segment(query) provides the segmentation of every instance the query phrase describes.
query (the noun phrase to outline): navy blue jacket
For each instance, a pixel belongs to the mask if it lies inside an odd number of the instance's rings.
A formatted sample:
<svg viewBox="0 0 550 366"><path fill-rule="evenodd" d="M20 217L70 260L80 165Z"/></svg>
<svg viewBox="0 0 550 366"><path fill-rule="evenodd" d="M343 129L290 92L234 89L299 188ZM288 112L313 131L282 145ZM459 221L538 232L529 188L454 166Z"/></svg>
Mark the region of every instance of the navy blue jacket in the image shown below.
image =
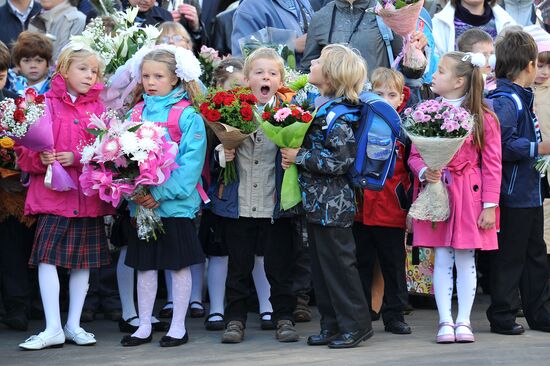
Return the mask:
<svg viewBox="0 0 550 366"><path fill-rule="evenodd" d="M40 12L41 8L38 1L35 1L32 9L24 24L22 24L18 17L15 15L10 6L7 2L2 6L0 8L0 23L2 28L2 32L0 32L0 40L7 46L11 49L12 44L17 38L19 34L25 30L27 30L30 19L32 18Z"/></svg>
<svg viewBox="0 0 550 366"><path fill-rule="evenodd" d="M525 208L540 207L544 198L548 196L548 186L534 167L538 154L538 145L535 131L533 105L534 96L531 88L524 88L506 79L498 79L496 89L488 95L489 99L493 94L501 92L517 95L523 107L523 111L518 111L518 105L511 99L504 96L493 98L493 108L500 122L501 128L502 152L502 176L500 205L513 208Z"/></svg>

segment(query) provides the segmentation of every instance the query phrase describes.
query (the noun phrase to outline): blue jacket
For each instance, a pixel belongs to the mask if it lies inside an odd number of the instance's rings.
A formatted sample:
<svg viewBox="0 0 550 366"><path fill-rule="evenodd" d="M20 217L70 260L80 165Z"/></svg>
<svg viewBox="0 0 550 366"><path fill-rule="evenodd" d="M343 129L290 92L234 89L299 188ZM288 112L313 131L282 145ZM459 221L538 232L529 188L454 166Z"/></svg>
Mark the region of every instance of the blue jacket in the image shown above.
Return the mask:
<svg viewBox="0 0 550 366"><path fill-rule="evenodd" d="M182 134L176 159L178 166L171 174L170 178L163 185L150 187L151 195L161 204L155 211L162 217L177 217L194 218L201 205L201 199L196 188L197 183L201 182L201 175L206 149L206 133L203 120L193 107L187 107L180 117L179 124ZM165 96L152 96L144 95L144 107L142 115L143 120L163 123L167 121L169 111L173 105L182 99L187 97L187 93L178 87ZM135 204L131 201L129 205L133 216L135 210ZM166 136L170 138L167 131Z"/></svg>
<svg viewBox="0 0 550 366"><path fill-rule="evenodd" d="M264 28L269 27L296 31L296 37L302 36L303 32L300 22L300 9L290 10L287 3L293 3L293 0L243 0L239 5L233 17L233 31L231 37L232 56L243 56L239 44L239 39L252 34ZM308 0L295 0L303 5L306 17L311 18L313 11ZM300 57L296 57L298 63Z"/></svg>
<svg viewBox="0 0 550 366"><path fill-rule="evenodd" d="M535 131L533 105L534 96L531 88L524 88L506 79L498 79L496 89L488 95L489 99L493 94L501 92L517 95L523 107L521 112L513 100L505 96L495 97L493 101L493 108L500 121L502 146L502 176L500 205L513 208L529 208L542 206L543 198L548 195L547 184L543 184L540 174L533 168L538 156L538 145Z"/></svg>

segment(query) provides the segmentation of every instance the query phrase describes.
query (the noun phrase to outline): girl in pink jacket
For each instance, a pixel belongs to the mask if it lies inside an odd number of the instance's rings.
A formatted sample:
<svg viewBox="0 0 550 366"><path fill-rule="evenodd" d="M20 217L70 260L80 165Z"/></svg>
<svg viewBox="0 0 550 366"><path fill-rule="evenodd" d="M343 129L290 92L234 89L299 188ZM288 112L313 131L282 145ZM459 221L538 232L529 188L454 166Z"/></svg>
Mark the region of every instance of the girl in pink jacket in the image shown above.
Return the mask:
<svg viewBox="0 0 550 366"><path fill-rule="evenodd" d="M408 165L421 182L435 183L443 178L448 190L451 212L450 217L444 222L439 222L435 225L427 221L413 221L414 246L435 247L435 259L433 279L435 296L439 314L439 329L436 339L437 343L474 342L474 337L470 323L470 315L476 291L475 249L488 250L498 250L496 226L501 177L501 145L500 130L497 118L488 108L483 99L483 79L477 60L481 55L469 53L451 52L443 56L433 77L432 90L447 102L467 109L475 118L474 130L447 166L441 171L429 170L413 145ZM453 291L453 269L455 265L457 274L458 315L454 323L451 311L451 302Z"/></svg>
<svg viewBox="0 0 550 366"><path fill-rule="evenodd" d="M79 146L87 139L93 137L85 131L91 114L100 115L105 109L98 96L103 86L97 82L101 79L101 61L93 51L79 44L69 44L60 54L50 91L46 93L47 112L43 118L51 118L54 140L54 150L37 153L22 147L17 147L18 163L22 170L30 173L30 184L25 205L25 215L38 215L35 237L29 264L38 267L40 289L46 321L46 329L37 335L32 336L18 347L28 350L36 350L51 347L61 347L67 341L82 345L96 344L94 336L80 327L80 318L88 287L89 269L108 264L109 260L103 217L113 212L112 208L98 198L85 196L78 185L76 189L62 192L46 188L44 181L47 166L56 160L63 166L74 182L78 183L81 170ZM70 268L69 292L70 300L67 323L63 329L61 325L59 302L60 285L56 267Z"/></svg>

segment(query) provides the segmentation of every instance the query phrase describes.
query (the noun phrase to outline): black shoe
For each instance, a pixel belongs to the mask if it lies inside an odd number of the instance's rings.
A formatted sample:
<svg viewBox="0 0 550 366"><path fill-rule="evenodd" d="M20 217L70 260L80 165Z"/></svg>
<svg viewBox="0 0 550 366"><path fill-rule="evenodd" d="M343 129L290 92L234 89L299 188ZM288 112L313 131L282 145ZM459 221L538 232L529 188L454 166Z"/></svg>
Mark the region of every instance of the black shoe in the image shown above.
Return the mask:
<svg viewBox="0 0 550 366"><path fill-rule="evenodd" d="M134 319L138 319L138 315L134 317L128 318L129 319L125 320L121 317L118 323L119 328L120 332L127 333L133 333L137 331L138 327L139 326L134 326L129 323Z"/></svg>
<svg viewBox="0 0 550 366"><path fill-rule="evenodd" d="M490 329L492 333L494 333L506 335L518 335L524 333L525 330L523 326L519 324L515 323L510 327L506 327L495 325L491 325Z"/></svg>
<svg viewBox="0 0 550 366"><path fill-rule="evenodd" d="M259 315L261 325L261 329L264 330L273 330L276 328L274 324L273 323L272 319L266 320L263 319L264 316L268 315L272 316L272 312L264 312Z"/></svg>
<svg viewBox="0 0 550 366"><path fill-rule="evenodd" d="M201 318L205 316L205 311L204 307L202 303L197 301L194 301L189 304L191 305L196 304L201 306L201 308L196 308L190 307L190 314L191 318Z"/></svg>
<svg viewBox="0 0 550 366"><path fill-rule="evenodd" d="M173 347L181 345L187 343L189 339L187 330L186 333L182 338L175 338L168 336L163 336L159 342L160 346L163 347Z"/></svg>
<svg viewBox="0 0 550 366"><path fill-rule="evenodd" d="M385 325L385 330L386 332L390 332L394 334L411 334L411 329L409 325L403 321L398 320L394 320L389 322L389 323Z"/></svg>
<svg viewBox="0 0 550 366"><path fill-rule="evenodd" d="M328 330L321 330L320 334L319 335L315 335L309 336L307 340L307 344L311 346L328 345L331 341L339 336L339 333L335 332L332 332Z"/></svg>
<svg viewBox="0 0 550 366"><path fill-rule="evenodd" d="M80 321L83 323L88 323L93 321L94 319L95 321L95 315L94 311L90 310L83 310L81 314Z"/></svg>
<svg viewBox="0 0 550 366"><path fill-rule="evenodd" d="M11 329L21 331L26 331L28 328L28 320L25 314L23 313L14 313L12 314L6 314L6 316L2 319L2 323L6 325Z"/></svg>
<svg viewBox="0 0 550 366"><path fill-rule="evenodd" d="M209 314L205 320L204 325L205 325L205 329L211 331L217 331L224 330L225 326L224 315L220 313L211 313L213 314ZM222 320L210 320L211 318L217 316L218 316L222 318Z"/></svg>
<svg viewBox="0 0 550 366"><path fill-rule="evenodd" d="M121 341L121 345L125 347L127 347L138 346L146 343L150 343L152 340L152 331L151 334L146 338L144 338L134 337L130 335L124 336L122 340Z"/></svg>
<svg viewBox="0 0 550 366"><path fill-rule="evenodd" d="M371 321L378 321L380 318L381 317L380 312L376 312L371 310L370 313L371 317Z"/></svg>
<svg viewBox="0 0 550 366"><path fill-rule="evenodd" d="M152 327L153 331L158 332L168 332L168 331L170 327L170 323L163 321L158 321L160 322L156 322L152 323Z"/></svg>
<svg viewBox="0 0 550 366"><path fill-rule="evenodd" d="M352 332L344 333L330 342L328 345L329 348L339 349L344 348L351 348L355 347L361 343L361 342L365 341L371 337L374 333L373 329L369 329L367 330L360 330Z"/></svg>
<svg viewBox="0 0 550 366"><path fill-rule="evenodd" d="M158 317L159 318L172 318L173 314L173 307L174 306L166 308L167 305L171 304L173 305L173 302L169 301L171 302L167 302L159 312Z"/></svg>

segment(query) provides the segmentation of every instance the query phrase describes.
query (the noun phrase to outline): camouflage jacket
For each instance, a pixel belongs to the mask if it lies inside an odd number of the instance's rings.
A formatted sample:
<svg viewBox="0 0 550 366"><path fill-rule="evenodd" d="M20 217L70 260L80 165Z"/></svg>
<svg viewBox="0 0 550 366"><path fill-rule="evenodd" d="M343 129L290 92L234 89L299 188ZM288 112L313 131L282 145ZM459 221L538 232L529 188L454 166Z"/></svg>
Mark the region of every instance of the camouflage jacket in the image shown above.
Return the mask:
<svg viewBox="0 0 550 366"><path fill-rule="evenodd" d="M302 192L302 201L308 222L325 226L346 227L352 226L355 212L355 197L353 188L347 174L349 168L353 165L356 155L357 147L353 131L349 123L347 115L338 119L330 133L326 136L326 114L330 104L335 104L330 102L319 109L296 157L296 164L299 170L299 181Z"/></svg>

